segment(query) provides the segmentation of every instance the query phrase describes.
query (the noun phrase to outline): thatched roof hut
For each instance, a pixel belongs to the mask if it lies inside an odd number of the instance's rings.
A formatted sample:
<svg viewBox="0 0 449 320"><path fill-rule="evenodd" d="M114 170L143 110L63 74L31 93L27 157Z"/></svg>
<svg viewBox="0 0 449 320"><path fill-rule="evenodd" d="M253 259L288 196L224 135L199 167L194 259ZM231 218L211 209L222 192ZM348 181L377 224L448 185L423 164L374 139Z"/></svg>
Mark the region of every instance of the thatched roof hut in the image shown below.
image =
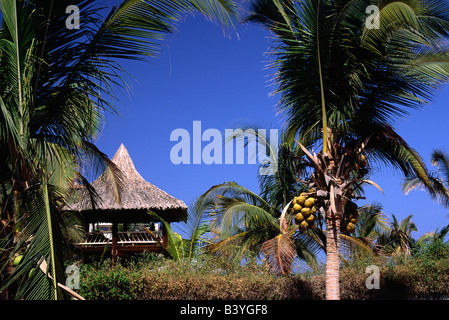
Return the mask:
<svg viewBox="0 0 449 320"><path fill-rule="evenodd" d="M121 144L112 161L119 170L119 179L111 173L111 170L107 170L96 180L91 184L98 195L98 202L87 195L86 189L83 192L82 200L69 206L68 210L78 212L86 222L141 222L154 221L154 217L151 217L148 213L149 209L168 222L186 221L187 217L187 206L183 201L177 199L145 180L137 171L131 158L125 146Z"/></svg>

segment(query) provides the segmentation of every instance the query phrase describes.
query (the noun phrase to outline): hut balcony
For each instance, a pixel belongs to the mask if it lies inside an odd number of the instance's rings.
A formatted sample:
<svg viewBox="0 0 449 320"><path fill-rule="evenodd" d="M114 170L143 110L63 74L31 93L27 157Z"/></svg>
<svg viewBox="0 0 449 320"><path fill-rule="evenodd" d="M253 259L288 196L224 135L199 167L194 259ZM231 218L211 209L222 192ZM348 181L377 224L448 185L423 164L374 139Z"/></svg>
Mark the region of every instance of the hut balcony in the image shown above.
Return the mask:
<svg viewBox="0 0 449 320"><path fill-rule="evenodd" d="M145 230L141 223L139 228L124 228L124 224L120 224L120 227L125 230L117 230L119 224L113 223L101 224L91 225L86 228L90 232L86 232L83 242L76 243L76 247L82 252L85 258L92 254L99 253L112 250L113 257L121 257L125 258L135 253L148 252L158 253L163 251L162 246L167 247L167 236L165 228L160 228L160 223L153 224L153 226Z"/></svg>

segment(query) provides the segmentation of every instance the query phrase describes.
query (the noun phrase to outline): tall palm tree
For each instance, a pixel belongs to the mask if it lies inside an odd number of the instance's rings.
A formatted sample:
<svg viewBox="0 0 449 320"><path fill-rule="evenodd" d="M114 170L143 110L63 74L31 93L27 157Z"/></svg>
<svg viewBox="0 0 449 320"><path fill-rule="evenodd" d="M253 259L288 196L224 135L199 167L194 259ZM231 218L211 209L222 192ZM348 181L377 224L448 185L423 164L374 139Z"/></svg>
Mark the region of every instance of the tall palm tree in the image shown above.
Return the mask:
<svg viewBox="0 0 449 320"><path fill-rule="evenodd" d="M437 167L437 172L429 172L430 187L427 185L422 183L420 179L413 175L410 176L404 179L402 186L404 191L407 195L411 190L418 189L422 189L427 190L430 196L435 200L441 203L444 207L449 208L449 155L440 150L434 150L431 156L431 164Z"/></svg>
<svg viewBox="0 0 449 320"><path fill-rule="evenodd" d="M272 32L275 40L272 66L276 71L274 79L277 88L276 93L280 95L279 110L285 117L288 137L300 141L314 139L316 149L321 148L318 153L303 148L309 159L315 172L313 179L316 189L320 191L322 208L325 212L326 226L326 299L339 299L339 272L340 224L345 218L346 202L354 200L354 187L367 181L371 167L376 163L390 165L407 175L413 173L430 187L424 163L420 157L394 130L394 123L414 108L419 108L432 97L432 93L449 79L448 53L446 44L449 27L448 5L444 0L424 1L414 0L410 1L394 0L378 1L380 28L366 28L366 8L374 3L364 0L309 0L301 1L279 0L253 0L249 8L248 21L257 23Z"/></svg>
<svg viewBox="0 0 449 320"><path fill-rule="evenodd" d="M30 298L62 298L57 282L64 282L60 247L62 232L56 223L70 220L61 218L59 211L70 195L70 188L79 184L89 185L89 174L96 175L107 168L114 172L118 191L120 186L120 175L113 163L94 145L94 139L100 128L105 112L116 112L115 104L119 97L115 92L128 87L126 72L120 65L120 59L142 60L156 55L162 40L171 33L184 15L198 11L225 26L231 26L236 12L236 3L232 0L176 0L172 1L132 0L123 0L114 7L101 9L99 2L58 0L1 0L0 57L0 183L1 216L5 234L2 251L9 253L4 262L10 261L19 253L25 255L11 276L2 279L2 290L14 283L21 282L16 297L24 296ZM79 29L66 27L68 5L76 5L80 10L82 24ZM42 262L48 262L47 276L41 272L35 272L26 282L28 270ZM1 266L4 272L9 264L5 263Z"/></svg>

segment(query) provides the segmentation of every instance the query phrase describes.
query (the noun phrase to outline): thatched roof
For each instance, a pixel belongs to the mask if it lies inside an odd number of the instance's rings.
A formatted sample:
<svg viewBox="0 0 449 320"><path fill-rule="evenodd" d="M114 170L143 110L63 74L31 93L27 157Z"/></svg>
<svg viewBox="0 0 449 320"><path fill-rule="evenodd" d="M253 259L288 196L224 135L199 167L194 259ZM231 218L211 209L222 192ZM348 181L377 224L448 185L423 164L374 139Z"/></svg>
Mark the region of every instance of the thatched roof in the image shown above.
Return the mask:
<svg viewBox="0 0 449 320"><path fill-rule="evenodd" d="M152 211L168 222L179 221L185 221L187 217L187 207L183 201L177 199L145 180L137 171L131 158L125 146L121 144L112 161L120 171L118 180L108 168L100 177L91 184L95 190L99 197L98 201L93 201L87 194L86 190L80 191L84 193L81 201L69 206L69 210L81 213L84 218L91 221L98 221L143 222L148 220L148 210ZM122 186L117 189L117 185Z"/></svg>

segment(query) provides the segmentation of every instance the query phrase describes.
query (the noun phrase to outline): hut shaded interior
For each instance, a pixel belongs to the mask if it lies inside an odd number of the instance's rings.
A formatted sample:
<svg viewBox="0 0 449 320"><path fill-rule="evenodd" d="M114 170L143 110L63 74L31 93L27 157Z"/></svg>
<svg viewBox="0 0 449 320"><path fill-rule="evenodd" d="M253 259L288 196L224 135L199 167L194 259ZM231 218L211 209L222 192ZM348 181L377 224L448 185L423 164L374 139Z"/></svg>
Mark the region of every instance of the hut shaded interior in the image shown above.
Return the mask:
<svg viewBox="0 0 449 320"><path fill-rule="evenodd" d="M187 207L183 201L175 198L147 181L139 174L125 147L122 143L112 159L112 169L108 169L96 180L91 184L97 196L93 196L86 188L82 188L77 192L79 201L68 206L65 210L77 212L85 225L86 235L85 241L76 245L84 253L103 252L106 245L111 245L111 253L114 263L118 256L126 256L132 253L147 251L156 252L161 251L160 245L167 245L166 231L162 224L153 215L149 214L150 211L155 213L167 223L187 221Z"/></svg>

